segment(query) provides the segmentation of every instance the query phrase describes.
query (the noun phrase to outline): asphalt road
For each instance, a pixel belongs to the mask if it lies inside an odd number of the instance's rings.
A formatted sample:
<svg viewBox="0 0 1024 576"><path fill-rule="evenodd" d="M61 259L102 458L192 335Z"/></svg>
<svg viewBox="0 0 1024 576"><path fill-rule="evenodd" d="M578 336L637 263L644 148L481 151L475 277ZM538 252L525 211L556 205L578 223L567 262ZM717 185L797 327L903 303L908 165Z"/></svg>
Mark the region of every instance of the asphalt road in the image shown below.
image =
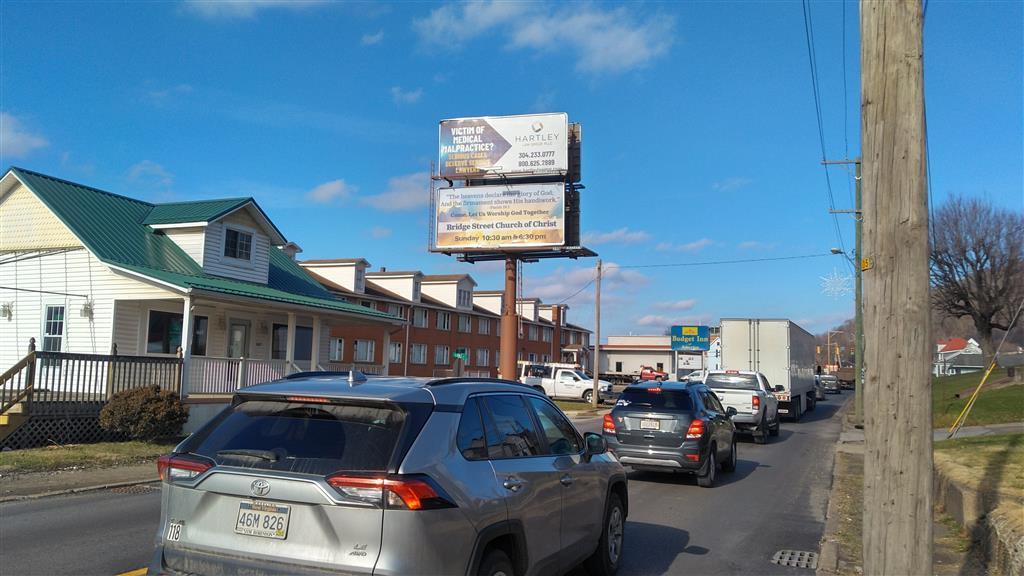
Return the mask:
<svg viewBox="0 0 1024 576"><path fill-rule="evenodd" d="M783 422L780 436L767 445L740 442L737 471L719 475L718 485L708 490L698 487L693 477L630 473L630 505L623 561L619 575L676 574L766 574L813 575L812 570L782 567L770 563L773 553L782 549L816 551L824 527L834 448L841 426L834 414L842 402L852 399L852 395L832 396L798 423ZM159 492L145 486L125 490L105 491L4 504L0 505L0 572L5 576L44 574L112 575L146 566L150 560L159 512ZM582 431L599 431L601 419L578 420L576 424ZM571 576L585 576L580 569Z"/></svg>

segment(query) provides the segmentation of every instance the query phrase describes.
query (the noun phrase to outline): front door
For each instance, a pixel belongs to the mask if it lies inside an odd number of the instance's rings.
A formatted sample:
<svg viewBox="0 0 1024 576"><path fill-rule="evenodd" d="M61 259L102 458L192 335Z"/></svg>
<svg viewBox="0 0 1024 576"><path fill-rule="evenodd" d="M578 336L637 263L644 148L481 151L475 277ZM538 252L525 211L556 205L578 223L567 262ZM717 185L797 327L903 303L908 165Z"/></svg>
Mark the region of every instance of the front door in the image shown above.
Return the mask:
<svg viewBox="0 0 1024 576"><path fill-rule="evenodd" d="M232 358L250 357L249 350L251 326L251 322L247 320L240 320L232 319L229 324L227 357Z"/></svg>

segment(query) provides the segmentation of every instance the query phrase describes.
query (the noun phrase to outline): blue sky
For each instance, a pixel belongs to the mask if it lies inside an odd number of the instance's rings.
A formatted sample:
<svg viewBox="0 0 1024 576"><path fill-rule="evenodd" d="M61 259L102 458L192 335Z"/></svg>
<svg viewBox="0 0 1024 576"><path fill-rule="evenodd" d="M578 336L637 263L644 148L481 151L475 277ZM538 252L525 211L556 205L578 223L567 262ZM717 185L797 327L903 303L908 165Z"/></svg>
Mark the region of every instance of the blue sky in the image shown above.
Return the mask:
<svg viewBox="0 0 1024 576"><path fill-rule="evenodd" d="M830 216L812 92L801 3L335 3L325 2L143 3L3 2L0 14L0 164L18 165L154 202L251 194L264 207L287 237L303 246L305 258L365 257L377 268L471 273L483 289L501 288L499 265L469 265L426 252L428 171L436 152L438 119L562 110L584 127L583 238L605 261L603 333L660 333L670 323L713 322L728 316L789 317L818 332L852 315L852 298L823 294L821 277L851 272L841 257L694 267L641 266L821 254L840 243ZM925 30L926 95L935 203L954 193L985 197L1002 206L1024 210L1022 127L1022 3L930 1ZM811 6L827 156L836 159L859 152L859 55L857 3L821 2ZM569 299L570 321L591 325L593 303L593 261L560 260L524 265L525 293L553 302ZM852 207L852 180L844 168L830 170L836 208ZM838 221L846 248L853 248L853 221L842 215Z"/></svg>

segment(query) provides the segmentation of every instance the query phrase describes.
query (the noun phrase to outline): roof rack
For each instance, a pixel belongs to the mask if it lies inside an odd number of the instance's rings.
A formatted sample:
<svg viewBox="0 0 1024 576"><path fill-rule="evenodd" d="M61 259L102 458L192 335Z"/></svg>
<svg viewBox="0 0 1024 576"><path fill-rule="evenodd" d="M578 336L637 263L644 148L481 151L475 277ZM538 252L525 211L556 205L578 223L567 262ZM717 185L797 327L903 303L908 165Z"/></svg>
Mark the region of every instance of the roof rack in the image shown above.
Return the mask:
<svg viewBox="0 0 1024 576"><path fill-rule="evenodd" d="M346 378L349 382L367 382L367 376L359 370L351 371L305 371L293 373L285 376L285 380L322 376L342 377Z"/></svg>
<svg viewBox="0 0 1024 576"><path fill-rule="evenodd" d="M513 384L523 386L527 386L518 381L495 378L483 377L448 377L441 378L427 382L425 386L433 386L464 383L485 383L508 384Z"/></svg>

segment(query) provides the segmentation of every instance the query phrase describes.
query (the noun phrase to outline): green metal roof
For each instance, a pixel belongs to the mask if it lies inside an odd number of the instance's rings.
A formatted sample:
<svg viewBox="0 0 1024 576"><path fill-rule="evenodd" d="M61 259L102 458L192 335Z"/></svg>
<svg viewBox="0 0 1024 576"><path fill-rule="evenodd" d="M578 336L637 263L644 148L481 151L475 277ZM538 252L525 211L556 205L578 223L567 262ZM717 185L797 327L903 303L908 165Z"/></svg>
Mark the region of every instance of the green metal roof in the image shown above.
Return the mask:
<svg viewBox="0 0 1024 576"><path fill-rule="evenodd" d="M264 284L209 275L173 241L161 232L151 228L145 223L150 214L159 206L13 166L9 171L14 173L83 243L101 261L186 290L191 288L216 293L319 308L386 320L401 320L395 316L341 301L319 284L298 264L277 248L271 248L268 281Z"/></svg>
<svg viewBox="0 0 1024 576"><path fill-rule="evenodd" d="M167 203L154 206L142 223L147 225L195 222L209 222L235 210L252 200L251 198L229 198L221 199Z"/></svg>

